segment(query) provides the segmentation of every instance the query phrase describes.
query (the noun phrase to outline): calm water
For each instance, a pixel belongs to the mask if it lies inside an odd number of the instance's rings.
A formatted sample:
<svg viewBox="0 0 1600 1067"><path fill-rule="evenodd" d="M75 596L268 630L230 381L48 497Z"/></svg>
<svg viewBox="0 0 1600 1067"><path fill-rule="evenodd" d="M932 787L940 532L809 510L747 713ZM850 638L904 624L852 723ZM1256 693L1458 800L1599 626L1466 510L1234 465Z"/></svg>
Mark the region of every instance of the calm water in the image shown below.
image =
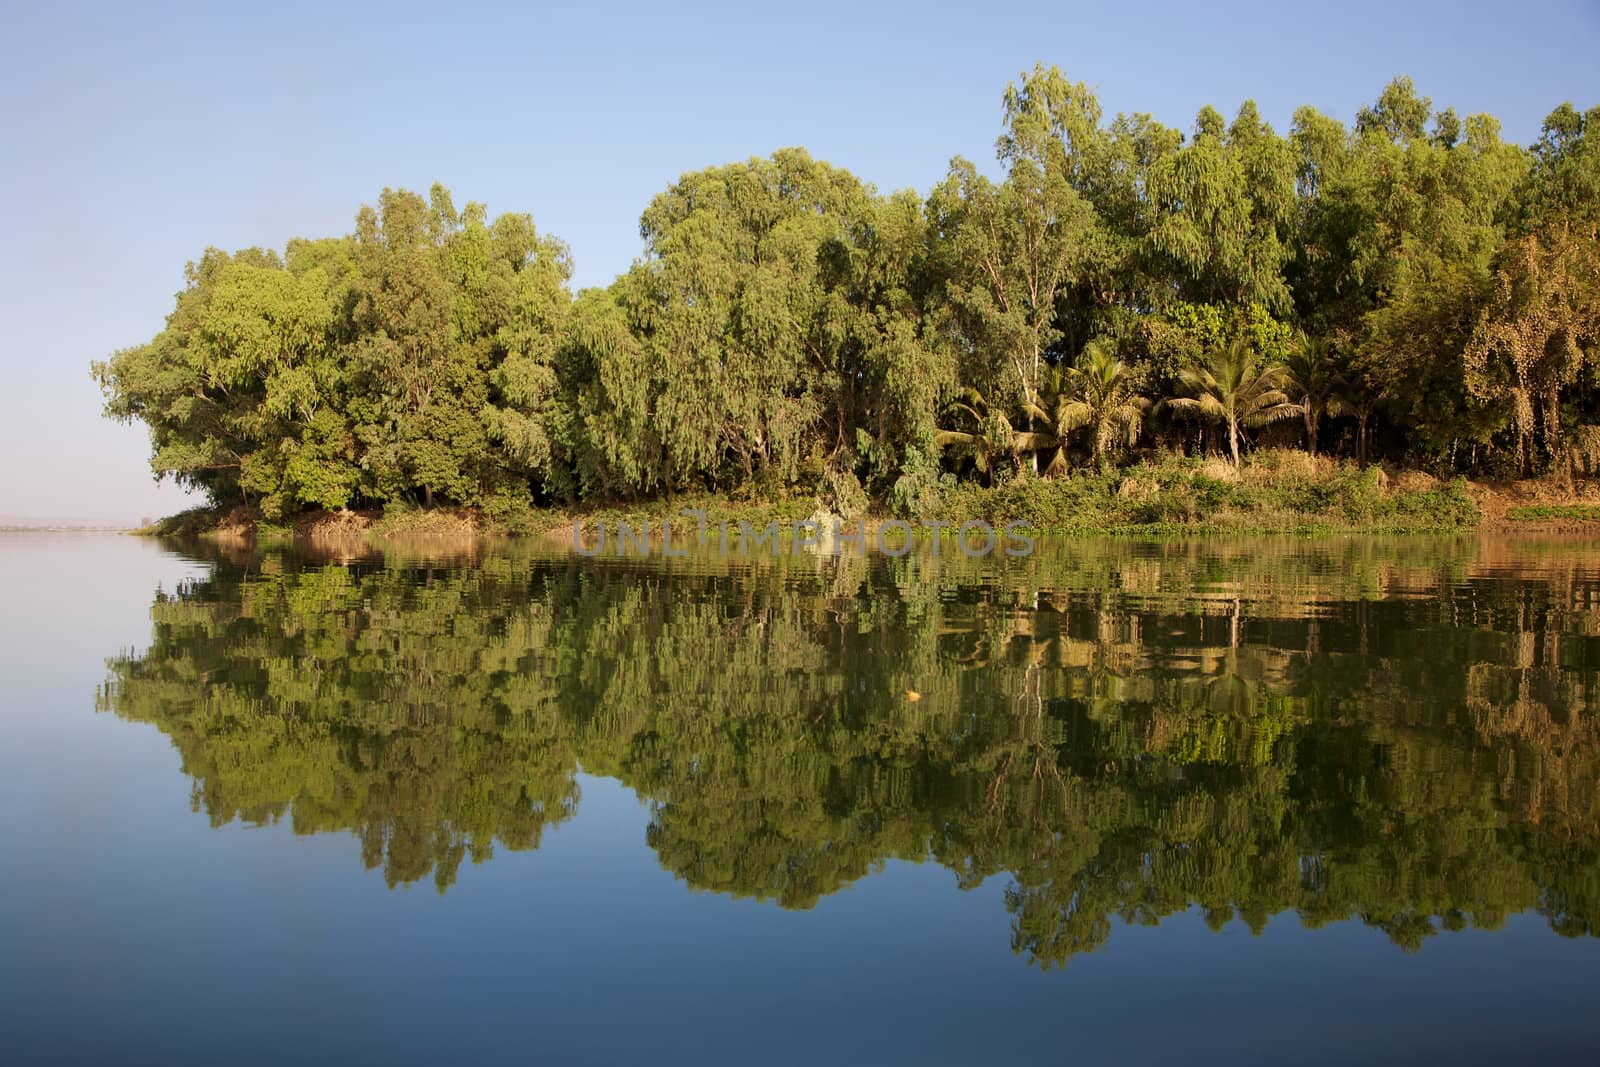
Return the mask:
<svg viewBox="0 0 1600 1067"><path fill-rule="evenodd" d="M1596 1061L1600 1031L1600 544L1453 541L1058 544L1028 559L586 560L528 546L471 559L328 559L173 550L115 535L0 535L0 858L0 1062L457 1062L823 1063Z"/></svg>

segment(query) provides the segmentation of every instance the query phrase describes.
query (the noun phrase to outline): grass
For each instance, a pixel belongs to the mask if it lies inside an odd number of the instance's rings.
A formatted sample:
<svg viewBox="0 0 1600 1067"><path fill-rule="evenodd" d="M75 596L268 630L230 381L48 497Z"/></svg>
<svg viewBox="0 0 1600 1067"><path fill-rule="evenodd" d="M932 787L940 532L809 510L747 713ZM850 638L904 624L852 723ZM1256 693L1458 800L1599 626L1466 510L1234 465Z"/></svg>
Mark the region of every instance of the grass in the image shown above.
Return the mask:
<svg viewBox="0 0 1600 1067"><path fill-rule="evenodd" d="M819 500L811 494L791 494L768 500L743 500L708 494L689 494L628 504L599 505L577 508L535 509L505 521L502 532L523 533L570 532L575 521L587 529L602 523L612 529L620 521L636 526L644 521L654 525L669 521L675 526L698 526L698 516L683 514L688 511L704 512L708 525L745 520L758 527L774 521L781 525L806 519L819 508Z"/></svg>
<svg viewBox="0 0 1600 1067"><path fill-rule="evenodd" d="M1296 534L1449 532L1475 529L1481 517L1463 478L1444 483L1415 473L1390 480L1382 469L1311 457L1296 451L1265 450L1236 470L1224 460L1177 456L1049 480L1020 475L988 487L969 483L944 487L931 511L914 519L940 519L953 524L982 519L999 528L1011 520L1024 522L1043 535L1254 533ZM442 546L475 544L487 535L569 536L574 521L589 529L671 521L676 532L698 525L685 511L703 511L708 524L748 522L759 529L774 521L783 527L829 509L816 494L786 492L762 499L701 494L571 509L535 508L491 518L470 508L392 509L386 513L316 512L298 516L288 524L271 524L240 508L227 513L195 508L136 532L157 536L201 536L220 541L262 544L301 542L355 544L425 543ZM1588 504L1514 509L1512 518L1563 518L1600 518L1600 508Z"/></svg>
<svg viewBox="0 0 1600 1067"><path fill-rule="evenodd" d="M1508 510L1506 516L1509 520L1518 522L1577 521L1585 522L1600 521L1600 504L1539 504L1515 507Z"/></svg>
<svg viewBox="0 0 1600 1067"><path fill-rule="evenodd" d="M964 484L946 493L937 517L955 521L979 517L995 523L1019 519L1044 532L1068 534L1233 532L1315 534L1339 532L1406 533L1469 530L1481 519L1464 480L1441 483L1418 475L1392 484L1381 469L1313 458L1297 452L1264 452L1236 470L1224 461L1172 456L1151 463L1046 481L1023 476L990 488Z"/></svg>

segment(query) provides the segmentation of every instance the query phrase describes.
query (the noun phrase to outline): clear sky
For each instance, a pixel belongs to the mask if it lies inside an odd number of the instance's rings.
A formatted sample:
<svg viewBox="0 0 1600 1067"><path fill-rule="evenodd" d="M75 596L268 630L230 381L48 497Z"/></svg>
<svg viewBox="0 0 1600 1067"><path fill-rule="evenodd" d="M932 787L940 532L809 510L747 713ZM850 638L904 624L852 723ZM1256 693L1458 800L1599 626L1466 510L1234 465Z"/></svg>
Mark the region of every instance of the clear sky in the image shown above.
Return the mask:
<svg viewBox="0 0 1600 1067"><path fill-rule="evenodd" d="M522 210L573 247L578 285L604 285L639 253L637 217L652 195L684 171L797 145L884 188L930 188L956 153L991 162L1005 84L1040 60L1096 87L1107 113L1143 111L1186 130L1204 103L1230 114L1248 96L1280 130L1303 102L1348 122L1395 74L1409 73L1437 106L1497 115L1510 139L1527 143L1557 103L1600 104L1600 2L1545 3L1075 4L794 4L768 14L757 4L513 4L502 10L465 4L385 5L8 5L0 18L0 191L6 219L0 258L0 457L7 463L0 518L132 520L185 507L181 493L152 484L143 429L104 422L87 364L158 331L188 262L208 245L231 248L348 232L356 209L387 185L424 189L435 180L495 211Z"/></svg>

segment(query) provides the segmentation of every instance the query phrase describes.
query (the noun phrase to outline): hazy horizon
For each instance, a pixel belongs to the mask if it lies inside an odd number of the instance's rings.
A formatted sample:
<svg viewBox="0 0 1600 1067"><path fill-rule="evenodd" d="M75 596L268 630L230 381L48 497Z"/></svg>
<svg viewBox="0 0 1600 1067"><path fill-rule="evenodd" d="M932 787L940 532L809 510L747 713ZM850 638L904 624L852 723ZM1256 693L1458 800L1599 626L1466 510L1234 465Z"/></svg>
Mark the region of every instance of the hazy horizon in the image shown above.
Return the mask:
<svg viewBox="0 0 1600 1067"><path fill-rule="evenodd" d="M885 189L933 186L956 153L991 166L1005 85L1039 60L1097 88L1107 113L1145 112L1186 131L1206 103L1230 115L1246 97L1281 131L1298 105L1311 104L1346 123L1397 74L1409 74L1437 106L1496 115L1508 139L1527 144L1555 105L1600 103L1592 72L1600 9L1590 2L1522 7L1343 5L1336 14L1258 5L1221 15L1183 5L1139 11L1049 8L974 23L962 10L923 4L868 11L817 4L803 20L762 20L739 9L491 13L446 27L390 5L370 13L286 5L250 12L157 12L54 5L14 11L6 52L0 120L13 157L0 180L14 216L3 265L7 316L0 385L23 404L0 424L0 455L11 461L11 484L0 513L25 522L133 523L194 504L174 486L153 484L145 428L104 421L89 362L150 338L163 324L188 262L206 247L282 246L291 237L349 233L356 210L387 186L449 185L458 201L484 200L492 211L525 211L573 248L576 287L606 284L641 251L636 220L652 196L683 172L799 145Z"/></svg>

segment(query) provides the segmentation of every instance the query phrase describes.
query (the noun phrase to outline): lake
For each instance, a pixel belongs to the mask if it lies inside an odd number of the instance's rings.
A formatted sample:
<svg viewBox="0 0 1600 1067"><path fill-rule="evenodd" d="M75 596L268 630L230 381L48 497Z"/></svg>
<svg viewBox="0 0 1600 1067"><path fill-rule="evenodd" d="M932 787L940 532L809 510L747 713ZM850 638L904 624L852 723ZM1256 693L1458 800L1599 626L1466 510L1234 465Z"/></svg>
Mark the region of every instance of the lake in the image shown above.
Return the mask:
<svg viewBox="0 0 1600 1067"><path fill-rule="evenodd" d="M254 553L97 534L0 534L0 806L0 1063L115 1062L989 1063L1596 1062L1600 1028L1600 542L1461 539L1043 543L1027 558L910 555L622 558L517 542L462 556Z"/></svg>

